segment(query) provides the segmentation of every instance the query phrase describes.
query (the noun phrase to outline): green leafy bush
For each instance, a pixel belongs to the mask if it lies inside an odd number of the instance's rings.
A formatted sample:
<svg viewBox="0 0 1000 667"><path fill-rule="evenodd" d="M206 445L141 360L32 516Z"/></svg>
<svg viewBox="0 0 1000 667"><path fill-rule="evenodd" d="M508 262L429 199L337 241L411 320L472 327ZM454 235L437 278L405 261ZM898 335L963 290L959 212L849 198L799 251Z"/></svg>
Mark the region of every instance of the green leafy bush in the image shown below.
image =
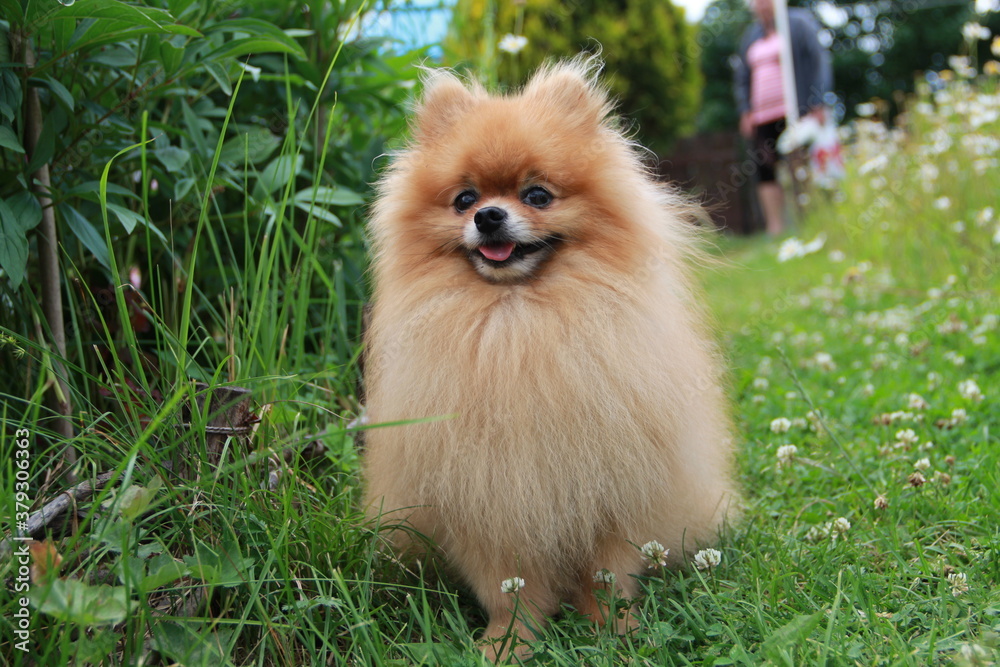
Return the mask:
<svg viewBox="0 0 1000 667"><path fill-rule="evenodd" d="M499 83L506 86L521 85L536 67L547 59L572 57L581 52L599 52L605 63L606 79L624 117L636 124L640 142L661 154L668 149L674 139L692 130L700 98L702 80L695 53L694 28L685 21L683 10L664 0L633 0L623 3L606 4L591 0L578 0L568 3L551 0L530 3L459 0L455 7L453 20L445 46L446 55L452 64L473 64L478 71L493 73ZM498 52L497 44L505 33L527 37L527 44L518 53Z"/></svg>

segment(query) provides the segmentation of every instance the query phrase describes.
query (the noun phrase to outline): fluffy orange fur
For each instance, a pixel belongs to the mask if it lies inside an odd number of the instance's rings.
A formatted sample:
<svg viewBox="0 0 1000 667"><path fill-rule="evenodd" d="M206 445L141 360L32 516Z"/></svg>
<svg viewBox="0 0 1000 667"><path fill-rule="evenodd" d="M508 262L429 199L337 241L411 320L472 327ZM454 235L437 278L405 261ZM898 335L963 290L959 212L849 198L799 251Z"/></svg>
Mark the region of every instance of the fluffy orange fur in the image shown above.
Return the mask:
<svg viewBox="0 0 1000 667"><path fill-rule="evenodd" d="M596 82L594 61L578 60L541 69L517 94L495 96L444 71L430 74L417 109L411 146L397 155L382 182L369 226L373 244L374 306L368 337L368 413L373 423L440 417L447 418L369 430L365 466L367 508L385 524L406 524L389 538L400 551L412 547L412 530L427 536L474 591L490 618L486 639L501 638L510 626L527 638L527 617L512 618L514 596L501 592L501 580L516 576L525 580L518 607L540 624L566 601L600 621L603 611L595 599L594 574L604 568L614 573L620 595L636 596L634 575L645 570L639 546L654 539L670 549L671 562L680 562L683 552L712 541L736 497L730 474L731 428L713 345L705 330L688 273L697 246L692 221L697 208L653 180L642 165L637 148L617 130L607 95ZM560 241L535 272L509 280L487 280L474 269L462 240L476 210L488 204L511 211L539 236L557 235ZM539 184L553 194L552 204L540 209L522 202L524 187ZM454 204L457 195L469 187L481 195L476 205L461 213Z"/></svg>

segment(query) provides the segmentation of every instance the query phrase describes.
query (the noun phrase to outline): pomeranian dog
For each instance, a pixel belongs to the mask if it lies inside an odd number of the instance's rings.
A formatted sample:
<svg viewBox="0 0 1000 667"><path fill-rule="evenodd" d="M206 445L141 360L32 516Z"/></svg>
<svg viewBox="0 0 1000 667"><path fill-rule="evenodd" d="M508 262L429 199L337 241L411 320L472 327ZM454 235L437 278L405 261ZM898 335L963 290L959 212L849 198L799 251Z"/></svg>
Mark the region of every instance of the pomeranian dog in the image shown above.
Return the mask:
<svg viewBox="0 0 1000 667"><path fill-rule="evenodd" d="M373 253L374 305L367 334L367 406L370 423L410 422L368 430L364 468L368 514L393 527L389 541L401 552L418 548L413 532L426 536L473 591L489 617L485 650L493 658L505 655L508 630L525 640L566 602L599 623L634 624L608 613L607 597L634 598L639 590L634 576L648 567L641 548L644 544L663 563L680 564L686 553L713 540L736 496L730 474L731 433L714 347L707 335L689 273L696 257L698 208L651 178L636 146L619 132L606 91L596 82L597 62L582 58L542 68L518 94L494 95L445 71L430 73L417 106L410 145L396 155L381 182L369 224Z"/></svg>

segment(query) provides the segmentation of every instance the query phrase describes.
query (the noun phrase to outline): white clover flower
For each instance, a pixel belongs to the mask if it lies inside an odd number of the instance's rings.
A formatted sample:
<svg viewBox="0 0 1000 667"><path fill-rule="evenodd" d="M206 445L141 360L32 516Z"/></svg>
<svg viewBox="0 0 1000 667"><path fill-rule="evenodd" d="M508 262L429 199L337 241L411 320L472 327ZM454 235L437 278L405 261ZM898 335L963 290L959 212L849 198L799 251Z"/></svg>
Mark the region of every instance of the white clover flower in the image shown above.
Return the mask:
<svg viewBox="0 0 1000 667"><path fill-rule="evenodd" d="M928 457L923 458L919 459L913 464L916 470L922 472L926 472L932 466Z"/></svg>
<svg viewBox="0 0 1000 667"><path fill-rule="evenodd" d="M828 258L831 262L838 263L842 262L847 258L844 252L838 249L835 249L830 251Z"/></svg>
<svg viewBox="0 0 1000 667"><path fill-rule="evenodd" d="M796 417L791 420L791 424L793 428L804 429L808 427L808 423L806 419L802 417Z"/></svg>
<svg viewBox="0 0 1000 667"><path fill-rule="evenodd" d="M605 568L596 572L593 578L594 583L605 584L614 584L616 581L616 574Z"/></svg>
<svg viewBox="0 0 1000 667"><path fill-rule="evenodd" d="M862 395L866 397L870 397L874 395L875 391L874 385L868 382L862 389Z"/></svg>
<svg viewBox="0 0 1000 667"><path fill-rule="evenodd" d="M666 558L669 553L669 549L664 548L662 544L654 540L646 543L641 548L641 552L649 567L655 567L657 566L664 567L668 564Z"/></svg>
<svg viewBox="0 0 1000 667"><path fill-rule="evenodd" d="M891 422L902 421L914 421L915 417L913 413L905 411L896 411L889 414L890 420Z"/></svg>
<svg viewBox="0 0 1000 667"><path fill-rule="evenodd" d="M883 510L888 508L889 504L887 497L883 494L879 494L874 501L873 505L876 510Z"/></svg>
<svg viewBox="0 0 1000 667"><path fill-rule="evenodd" d="M828 372L836 369L836 365L831 355L825 352L817 352L814 357L814 360L818 368L823 371Z"/></svg>
<svg viewBox="0 0 1000 667"><path fill-rule="evenodd" d="M798 238L792 237L783 241L778 251L777 258L779 262L785 262L792 259L804 256L805 254L804 244Z"/></svg>
<svg viewBox="0 0 1000 667"><path fill-rule="evenodd" d="M973 78L976 74L976 70L971 66L971 62L968 56L963 56L953 55L948 58L949 67L960 76L964 78Z"/></svg>
<svg viewBox="0 0 1000 667"><path fill-rule="evenodd" d="M994 208L990 206L987 206L977 213L975 220L978 227L983 227L990 223L993 219L995 214ZM1000 35L994 40L1000 46Z"/></svg>
<svg viewBox="0 0 1000 667"><path fill-rule="evenodd" d="M959 383L958 388L960 395L964 398L977 402L984 400L984 395L975 380L971 379L967 379Z"/></svg>
<svg viewBox="0 0 1000 667"><path fill-rule="evenodd" d="M499 50L511 54L517 54L527 46L528 40L526 36L508 33L503 36L499 42L498 45Z"/></svg>
<svg viewBox="0 0 1000 667"><path fill-rule="evenodd" d="M966 360L964 356L958 354L952 350L948 350L942 355L945 359L952 362L956 366L960 366L964 365Z"/></svg>
<svg viewBox="0 0 1000 667"><path fill-rule="evenodd" d="M989 650L978 644L964 643L959 647L959 654L963 660L963 664L974 665L989 665L993 664L990 659L991 655Z"/></svg>
<svg viewBox="0 0 1000 667"><path fill-rule="evenodd" d="M769 382L766 378L760 377L756 377L753 381L752 385L755 390L763 391L769 389Z"/></svg>
<svg viewBox="0 0 1000 667"><path fill-rule="evenodd" d="M812 526L806 534L805 539L811 542L818 542L830 536L831 524L828 523L822 526Z"/></svg>
<svg viewBox="0 0 1000 667"><path fill-rule="evenodd" d="M751 397L751 403L756 404L762 404L766 402L766 396L760 394L756 394Z"/></svg>
<svg viewBox="0 0 1000 667"><path fill-rule="evenodd" d="M919 438L916 434L913 429L903 429L898 431L895 436L897 441L902 444L912 445L918 442Z"/></svg>
<svg viewBox="0 0 1000 667"><path fill-rule="evenodd" d="M832 522L831 527L831 533L835 536L844 534L851 528L851 524L849 520L843 517L841 517Z"/></svg>
<svg viewBox="0 0 1000 667"><path fill-rule="evenodd" d="M943 196L933 201L933 207L938 210L948 210L951 206L951 202L950 198L946 196Z"/></svg>
<svg viewBox="0 0 1000 667"><path fill-rule="evenodd" d="M789 466L793 463L798 451L797 445L792 444L782 446L777 449L776 454L778 462L778 467L781 468Z"/></svg>
<svg viewBox="0 0 1000 667"><path fill-rule="evenodd" d="M701 550L695 554L694 561L696 568L700 570L712 569L720 565L722 553L715 549L710 548Z"/></svg>
<svg viewBox="0 0 1000 667"><path fill-rule="evenodd" d="M770 430L774 433L786 433L790 428L792 424L790 420L784 417L780 417L771 421L770 426Z"/></svg>
<svg viewBox="0 0 1000 667"><path fill-rule="evenodd" d="M985 40L990 38L991 32L988 28L978 23L968 22L962 26L962 33L966 40L970 41L975 40Z"/></svg>
<svg viewBox="0 0 1000 667"><path fill-rule="evenodd" d="M964 423L967 419L967 411L962 408L957 408L952 411L951 416L951 422L954 424Z"/></svg>
<svg viewBox="0 0 1000 667"><path fill-rule="evenodd" d="M501 593L508 594L517 592L521 590L525 587L525 582L523 578L517 577L511 577L513 578L506 579L501 582Z"/></svg>
<svg viewBox="0 0 1000 667"><path fill-rule="evenodd" d="M943 377L938 373L932 370L927 376L928 386L931 390L932 389L936 388L940 383Z"/></svg>
<svg viewBox="0 0 1000 667"><path fill-rule="evenodd" d="M926 410L929 406L925 399L917 393L911 393L907 396L908 408L914 410Z"/></svg>
<svg viewBox="0 0 1000 667"><path fill-rule="evenodd" d="M947 579L951 587L953 596L958 597L969 590L966 574L961 572L952 572L947 575Z"/></svg>

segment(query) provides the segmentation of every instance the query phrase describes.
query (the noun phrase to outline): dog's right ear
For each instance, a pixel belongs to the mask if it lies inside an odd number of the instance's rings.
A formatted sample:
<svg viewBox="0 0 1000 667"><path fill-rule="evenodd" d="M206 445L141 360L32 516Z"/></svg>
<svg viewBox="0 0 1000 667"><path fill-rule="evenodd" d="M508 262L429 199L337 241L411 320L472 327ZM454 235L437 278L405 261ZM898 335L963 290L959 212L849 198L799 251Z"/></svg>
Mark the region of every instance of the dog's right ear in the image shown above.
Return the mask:
<svg viewBox="0 0 1000 667"><path fill-rule="evenodd" d="M442 69L428 70L423 80L424 91L415 108L415 120L413 126L413 136L418 143L429 143L441 137L456 121L472 108L482 88L474 84L472 90L450 71Z"/></svg>

